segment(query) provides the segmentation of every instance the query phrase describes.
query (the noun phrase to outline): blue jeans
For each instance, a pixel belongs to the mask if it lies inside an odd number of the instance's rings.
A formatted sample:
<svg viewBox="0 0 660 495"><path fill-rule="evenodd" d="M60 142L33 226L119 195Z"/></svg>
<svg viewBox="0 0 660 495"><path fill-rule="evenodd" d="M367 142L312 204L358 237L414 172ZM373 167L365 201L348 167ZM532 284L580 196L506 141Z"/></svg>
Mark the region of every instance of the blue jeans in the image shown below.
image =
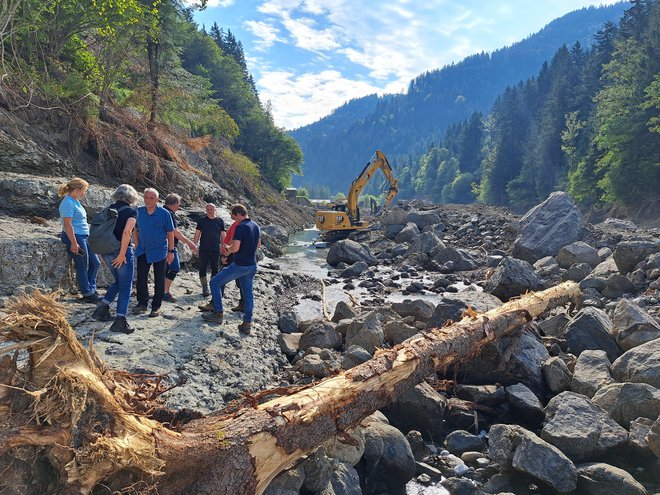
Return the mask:
<svg viewBox="0 0 660 495"><path fill-rule="evenodd" d="M244 301L244 313L243 322L252 322L254 304L253 287L253 283L257 270L257 265L242 266L231 263L211 279L210 286L215 310L219 312L223 312L222 290L228 283L234 280L239 280Z"/></svg>
<svg viewBox="0 0 660 495"><path fill-rule="evenodd" d="M112 261L118 256L118 251L114 253L103 255L105 263L114 277L114 282L108 289L102 301L109 305L114 301L118 294L118 298L116 316L127 316L130 297L135 269L135 260L133 248L129 246L126 251L126 263L122 264L118 269L112 266Z"/></svg>
<svg viewBox="0 0 660 495"><path fill-rule="evenodd" d="M79 248L85 252L85 255L78 255L74 254L70 251L71 243L65 232L61 232L61 241L66 245L67 253L73 260L76 273L76 278L78 286L83 296L89 296L96 293L96 280L98 271L100 266L100 262L97 255L92 252L88 243L88 235L75 235Z"/></svg>

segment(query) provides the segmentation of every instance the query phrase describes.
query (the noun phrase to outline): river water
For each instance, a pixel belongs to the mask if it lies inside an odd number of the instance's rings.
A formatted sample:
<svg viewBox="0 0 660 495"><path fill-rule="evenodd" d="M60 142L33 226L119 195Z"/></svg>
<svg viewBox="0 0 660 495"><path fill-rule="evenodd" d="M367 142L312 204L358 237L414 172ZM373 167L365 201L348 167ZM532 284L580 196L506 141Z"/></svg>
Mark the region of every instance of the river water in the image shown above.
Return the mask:
<svg viewBox="0 0 660 495"><path fill-rule="evenodd" d="M347 291L338 285L326 286L324 290L321 281L327 279L328 271L332 268L326 263L327 251L325 244L319 240L319 231L315 228L310 228L291 236L283 257L276 260L283 270L308 275L319 279L319 291L325 290L326 307L331 315L334 310L336 303L340 301L350 302L352 298L358 302L368 294L366 290L359 288ZM305 299L298 302L294 309L302 320L321 318L323 314L322 302ZM406 486L406 495L449 495L448 491L439 484L423 485L412 479ZM401 301L406 298L423 298L433 301L438 299L438 294L406 296L400 293L388 294L386 298L389 302Z"/></svg>

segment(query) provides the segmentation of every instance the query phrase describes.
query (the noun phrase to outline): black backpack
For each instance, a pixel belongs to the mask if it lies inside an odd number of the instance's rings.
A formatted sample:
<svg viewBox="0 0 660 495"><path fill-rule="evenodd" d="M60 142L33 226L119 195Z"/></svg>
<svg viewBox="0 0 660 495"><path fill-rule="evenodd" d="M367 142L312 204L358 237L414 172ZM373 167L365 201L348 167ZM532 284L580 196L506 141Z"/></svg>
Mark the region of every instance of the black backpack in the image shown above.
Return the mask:
<svg viewBox="0 0 660 495"><path fill-rule="evenodd" d="M88 241L90 248L92 252L100 255L109 254L119 251L121 244L114 234L119 212L129 208L129 206L123 206L117 209L106 207L94 215L90 224L90 231Z"/></svg>

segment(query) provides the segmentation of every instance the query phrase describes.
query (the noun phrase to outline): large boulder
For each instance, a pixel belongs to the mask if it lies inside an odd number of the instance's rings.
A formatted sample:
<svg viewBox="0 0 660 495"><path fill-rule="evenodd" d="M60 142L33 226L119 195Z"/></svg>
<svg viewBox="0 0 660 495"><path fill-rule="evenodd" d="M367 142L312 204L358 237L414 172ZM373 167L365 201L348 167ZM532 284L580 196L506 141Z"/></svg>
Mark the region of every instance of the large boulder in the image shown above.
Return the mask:
<svg viewBox="0 0 660 495"><path fill-rule="evenodd" d="M657 418L660 414L660 390L647 384L639 383L618 383L608 385L600 389L593 397L592 402L608 412L615 421L625 428L629 428L630 422L638 418L643 417L653 419Z"/></svg>
<svg viewBox="0 0 660 495"><path fill-rule="evenodd" d="M550 391L557 394L565 391L570 390L572 375L565 362L559 357L553 356L543 364L543 374Z"/></svg>
<svg viewBox="0 0 660 495"><path fill-rule="evenodd" d="M535 272L533 268L528 262L518 259L510 257L506 257L495 270L493 274L485 284L484 289L491 294L496 296L503 301L508 301L510 298L518 296L526 292L540 290L543 286L542 281Z"/></svg>
<svg viewBox="0 0 660 495"><path fill-rule="evenodd" d="M446 247L437 251L432 260L441 266L451 262L452 270L455 271L464 271L473 270L484 264L478 257L466 249L457 249L450 247Z"/></svg>
<svg viewBox="0 0 660 495"><path fill-rule="evenodd" d="M410 255L414 253L424 253L430 255L436 251L446 248L445 244L439 239L435 233L431 232L424 232L413 239L406 254Z"/></svg>
<svg viewBox="0 0 660 495"><path fill-rule="evenodd" d="M506 387L506 395L509 402L512 405L517 417L519 417L522 422L534 424L539 424L543 418L543 407L539 400L529 388L523 384L519 383Z"/></svg>
<svg viewBox="0 0 660 495"><path fill-rule="evenodd" d="M506 386L518 383L523 383L533 391L537 396L541 397L546 393L547 389L543 375L542 366L550 356L542 341L530 331L521 330L485 346L478 356L466 362L461 363L457 370L459 381L463 383L499 383Z"/></svg>
<svg viewBox="0 0 660 495"><path fill-rule="evenodd" d="M624 470L608 464L602 463L589 463L577 465L578 473L578 488L581 493L587 495L647 495L647 491L640 483L635 480L633 476Z"/></svg>
<svg viewBox="0 0 660 495"><path fill-rule="evenodd" d="M405 227L399 231L399 233L394 237L395 242L399 244L409 242L418 237L420 234L419 228L413 223L407 223Z"/></svg>
<svg viewBox="0 0 660 495"><path fill-rule="evenodd" d="M646 383L660 389L660 339L656 339L636 347L626 352L612 364L612 376L617 380L621 382Z"/></svg>
<svg viewBox="0 0 660 495"><path fill-rule="evenodd" d="M365 440L365 452L356 468L360 476L363 495L374 495L382 493L396 493L404 490L405 485L415 474L415 462L410 446L405 437L397 428L371 419L364 428Z"/></svg>
<svg viewBox="0 0 660 495"><path fill-rule="evenodd" d="M592 398L599 389L605 386L616 382L610 373L611 364L605 351L597 350L585 350L579 355L575 364L574 371L571 383L571 390L578 393L586 396Z"/></svg>
<svg viewBox="0 0 660 495"><path fill-rule="evenodd" d="M434 304L422 299L410 300L407 299L402 302L392 304L392 310L393 310L402 317L413 316L415 320L426 322L433 315L435 308Z"/></svg>
<svg viewBox="0 0 660 495"><path fill-rule="evenodd" d="M349 326L346 333L346 348L355 345L361 347L373 355L377 347L382 347L384 340L384 335L378 314L373 311L353 321Z"/></svg>
<svg viewBox="0 0 660 495"><path fill-rule="evenodd" d="M342 345L342 336L337 332L333 323L320 321L312 324L303 332L299 342L299 350L306 350L312 347L323 348L328 348L339 349Z"/></svg>
<svg viewBox="0 0 660 495"><path fill-rule="evenodd" d="M421 230L428 226L434 225L440 223L441 219L437 212L433 211L411 211L406 218L407 222L412 222Z"/></svg>
<svg viewBox="0 0 660 495"><path fill-rule="evenodd" d="M609 451L625 444L628 438L628 432L618 424L603 410L595 405L586 396L573 392L564 392L551 399L545 409L546 421L541 433L543 439L557 447L575 462L581 462L602 456Z"/></svg>
<svg viewBox="0 0 660 495"><path fill-rule="evenodd" d="M617 246L613 254L614 260L621 274L626 274L632 271L636 265L645 259L649 255L660 252L660 242L644 241L622 241Z"/></svg>
<svg viewBox="0 0 660 495"><path fill-rule="evenodd" d="M360 485L360 480L358 472L349 464L335 460L331 460L330 470L331 470L330 486L321 492L320 495L362 495L362 491Z"/></svg>
<svg viewBox="0 0 660 495"><path fill-rule="evenodd" d="M578 312L576 316L569 322L566 328L565 335L569 348L573 354L578 355L584 351L589 349L596 350L604 350L607 354L610 361L613 361L621 354L621 350L612 335L612 322L604 311L591 307L586 307Z"/></svg>
<svg viewBox="0 0 660 495"><path fill-rule="evenodd" d="M581 233L581 214L568 195L564 192L554 192L542 203L529 210L519 222L519 235L513 246L513 256L526 261L532 263L546 256L555 256L561 248L578 240Z"/></svg>
<svg viewBox="0 0 660 495"><path fill-rule="evenodd" d="M406 433L412 430L418 431L429 441L440 438L443 433L443 418L446 405L446 398L438 393L428 383L424 382L407 391L383 411L391 424L401 431Z"/></svg>
<svg viewBox="0 0 660 495"><path fill-rule="evenodd" d="M370 266L375 265L378 263L376 259L371 253L367 247L355 241L347 239L334 242L328 251L327 257L327 261L331 266L335 266L342 262L351 265L359 261L364 261Z"/></svg>
<svg viewBox="0 0 660 495"><path fill-rule="evenodd" d="M288 233L285 228L279 225L274 224L270 224L261 227L260 229L262 233L263 233L274 239L281 244L284 245L288 244L289 237Z"/></svg>
<svg viewBox="0 0 660 495"><path fill-rule="evenodd" d="M491 459L503 467L520 471L546 483L559 493L568 493L574 491L577 485L577 470L572 461L556 447L548 443L529 431L519 426L512 425L496 424L489 430L489 454Z"/></svg>
<svg viewBox="0 0 660 495"><path fill-rule="evenodd" d="M660 417L658 417L653 424L646 438L650 448L656 457L660 458Z"/></svg>
<svg viewBox="0 0 660 495"><path fill-rule="evenodd" d="M556 257L557 262L561 268L569 268L574 264L578 263L579 264L584 263L588 264L591 268L595 268L600 262L600 258L596 249L584 242L580 241L577 241L561 248Z"/></svg>
<svg viewBox="0 0 660 495"><path fill-rule="evenodd" d="M382 224L387 226L392 225L398 225L407 223L406 220L406 211L398 207L394 207L385 214L381 220Z"/></svg>
<svg viewBox="0 0 660 495"><path fill-rule="evenodd" d="M620 347L625 351L629 350L644 343L660 338L660 324L636 304L626 299L621 299L616 305L613 317L613 333L616 340Z"/></svg>

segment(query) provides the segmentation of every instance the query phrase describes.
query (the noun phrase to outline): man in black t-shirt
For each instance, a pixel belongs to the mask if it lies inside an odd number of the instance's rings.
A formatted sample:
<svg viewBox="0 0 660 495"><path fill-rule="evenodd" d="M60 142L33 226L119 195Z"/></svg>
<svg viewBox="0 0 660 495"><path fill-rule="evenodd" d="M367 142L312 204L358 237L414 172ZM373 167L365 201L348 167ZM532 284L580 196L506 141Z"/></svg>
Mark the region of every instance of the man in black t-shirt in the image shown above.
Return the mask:
<svg viewBox="0 0 660 495"><path fill-rule="evenodd" d="M174 258L171 263L166 266L165 293L163 297L163 301L175 303L177 299L172 295L170 291L172 283L180 270L180 261L178 251L178 247L179 241L186 243L195 254L197 248L196 243L188 239L184 234L180 232L177 226L177 222L175 213L180 207L181 198L178 194L171 193L166 196L164 207L171 215L174 226L174 251L173 249Z"/></svg>
<svg viewBox="0 0 660 495"><path fill-rule="evenodd" d="M196 246L199 242L199 275L203 296L206 297L210 295L207 273L208 266L210 265L212 278L218 273L220 256L220 247L225 238L225 228L223 220L216 216L216 206L210 203L205 206L206 213L206 217L201 218L197 223L195 235L193 241Z"/></svg>

